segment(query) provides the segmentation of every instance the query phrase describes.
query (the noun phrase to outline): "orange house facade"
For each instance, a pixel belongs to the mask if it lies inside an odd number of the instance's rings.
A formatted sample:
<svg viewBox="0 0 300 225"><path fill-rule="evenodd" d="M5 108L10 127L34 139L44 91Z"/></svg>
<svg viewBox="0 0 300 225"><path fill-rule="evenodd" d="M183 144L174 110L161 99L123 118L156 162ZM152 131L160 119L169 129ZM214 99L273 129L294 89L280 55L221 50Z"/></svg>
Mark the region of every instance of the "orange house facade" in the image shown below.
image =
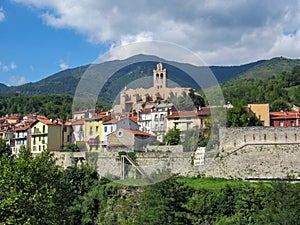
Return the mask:
<svg viewBox="0 0 300 225"><path fill-rule="evenodd" d="M270 112L270 124L271 126L280 127L293 127L295 126L299 127L300 125L300 113L298 112Z"/></svg>

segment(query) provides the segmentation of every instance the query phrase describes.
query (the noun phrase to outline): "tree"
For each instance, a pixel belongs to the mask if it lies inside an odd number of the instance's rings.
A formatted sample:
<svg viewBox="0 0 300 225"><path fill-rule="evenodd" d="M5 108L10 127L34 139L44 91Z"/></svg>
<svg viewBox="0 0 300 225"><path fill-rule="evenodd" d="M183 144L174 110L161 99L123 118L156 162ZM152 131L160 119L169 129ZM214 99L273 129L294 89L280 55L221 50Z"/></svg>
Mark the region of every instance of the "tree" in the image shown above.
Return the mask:
<svg viewBox="0 0 300 225"><path fill-rule="evenodd" d="M178 145L180 141L180 130L176 128L173 128L169 130L165 136L165 143L168 145Z"/></svg>
<svg viewBox="0 0 300 225"><path fill-rule="evenodd" d="M50 152L46 151L35 157L31 155L30 150L26 148L22 148L17 158L13 158L6 155L0 158L0 216L0 224L14 224L18 225L29 224L69 224L68 219L69 218L68 209L72 202L72 198L70 198L70 187L62 178L62 170L56 165L53 156Z"/></svg>
<svg viewBox="0 0 300 225"><path fill-rule="evenodd" d="M0 157L5 154L10 155L11 155L11 151L10 147L6 144L5 140L1 139L0 140Z"/></svg>
<svg viewBox="0 0 300 225"><path fill-rule="evenodd" d="M239 105L237 106L236 106L227 110L227 114L226 125L228 127L238 127L257 126L262 126L262 122L257 118L255 114L247 111L246 108L240 105Z"/></svg>
<svg viewBox="0 0 300 225"><path fill-rule="evenodd" d="M274 112L285 111L290 111L291 109L290 105L287 101L280 99L273 101L270 107L270 110Z"/></svg>

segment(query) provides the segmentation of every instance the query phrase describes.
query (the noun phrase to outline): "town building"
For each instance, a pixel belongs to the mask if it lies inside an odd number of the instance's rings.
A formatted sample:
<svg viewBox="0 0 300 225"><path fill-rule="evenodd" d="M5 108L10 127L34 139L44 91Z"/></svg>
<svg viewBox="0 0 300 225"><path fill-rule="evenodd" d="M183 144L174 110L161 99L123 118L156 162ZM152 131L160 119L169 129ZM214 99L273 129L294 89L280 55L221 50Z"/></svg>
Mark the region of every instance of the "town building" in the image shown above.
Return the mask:
<svg viewBox="0 0 300 225"><path fill-rule="evenodd" d="M111 133L121 128L131 130L138 130L139 128L139 126L135 120L131 117L122 117L124 118L117 119L113 119L103 123L102 129L102 133L101 144L104 151L106 151L108 143L107 142L107 136Z"/></svg>
<svg viewBox="0 0 300 225"><path fill-rule="evenodd" d="M147 88L127 89L126 86L120 94L120 104L113 107L113 112L124 112L137 111L141 110L143 105L147 102L157 102L165 100L169 98L177 97L182 96L186 96L194 90L190 88L174 87L176 88L169 88L167 84L168 74L167 70L164 68L162 63L158 63L157 68L153 70L153 85L151 88Z"/></svg>
<svg viewBox="0 0 300 225"><path fill-rule="evenodd" d="M121 128L120 128L115 131L107 135L107 139L108 143L107 148L108 151L143 151L143 147L150 143L154 142L157 138L155 136L145 132L143 132L139 130L133 130Z"/></svg>
<svg viewBox="0 0 300 225"><path fill-rule="evenodd" d="M40 117L32 124L31 124L29 132L30 138L30 142L28 146L27 147L31 148L33 154L34 153L40 153L44 150L46 149L50 151L57 151L62 148L62 130L61 125L58 120L51 120L44 117Z"/></svg>
<svg viewBox="0 0 300 225"><path fill-rule="evenodd" d="M14 129L13 138L13 144L11 146L12 154L17 155L18 155L22 146L25 147L27 147L28 139L29 139L28 132L29 128L30 130L30 126L29 125L20 127Z"/></svg>
<svg viewBox="0 0 300 225"><path fill-rule="evenodd" d="M251 112L253 112L260 121L262 121L264 127L265 126L270 126L269 105L270 104L248 104L248 108L249 108Z"/></svg>
<svg viewBox="0 0 300 225"><path fill-rule="evenodd" d="M110 120L111 116L107 113L103 112L105 113L100 113L91 118L86 118L84 121L84 143L85 141L87 151L102 151L102 144L101 146L102 138L102 128L103 122Z"/></svg>
<svg viewBox="0 0 300 225"><path fill-rule="evenodd" d="M279 112L270 112L270 125L273 126L288 127L292 127L296 126L299 127L300 123L300 113L298 112L294 112L283 111Z"/></svg>

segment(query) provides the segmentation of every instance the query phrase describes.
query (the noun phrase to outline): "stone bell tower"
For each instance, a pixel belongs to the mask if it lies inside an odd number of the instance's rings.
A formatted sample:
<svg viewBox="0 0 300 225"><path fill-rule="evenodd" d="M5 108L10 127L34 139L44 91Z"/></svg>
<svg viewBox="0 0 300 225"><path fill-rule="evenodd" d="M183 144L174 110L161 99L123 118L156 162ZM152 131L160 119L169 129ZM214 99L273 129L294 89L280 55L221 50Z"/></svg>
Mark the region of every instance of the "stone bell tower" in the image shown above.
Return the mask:
<svg viewBox="0 0 300 225"><path fill-rule="evenodd" d="M157 68L153 70L153 87L157 89L163 89L167 87L167 72L166 68L163 68L163 66L161 62L157 64Z"/></svg>

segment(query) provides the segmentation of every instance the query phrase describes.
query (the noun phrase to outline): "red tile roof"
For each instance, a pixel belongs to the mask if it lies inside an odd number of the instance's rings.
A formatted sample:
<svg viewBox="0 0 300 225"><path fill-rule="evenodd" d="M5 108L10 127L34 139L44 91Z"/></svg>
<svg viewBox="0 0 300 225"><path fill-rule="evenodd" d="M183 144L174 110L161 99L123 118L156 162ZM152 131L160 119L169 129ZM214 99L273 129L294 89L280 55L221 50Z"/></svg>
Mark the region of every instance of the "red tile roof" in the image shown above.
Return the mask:
<svg viewBox="0 0 300 225"><path fill-rule="evenodd" d="M105 122L102 124L114 124L127 119L131 120L133 122L137 123L137 117L123 117L119 119L112 119Z"/></svg>
<svg viewBox="0 0 300 225"><path fill-rule="evenodd" d="M269 113L271 118L274 119L281 119L296 118L300 118L300 114L297 112L271 112Z"/></svg>
<svg viewBox="0 0 300 225"><path fill-rule="evenodd" d="M183 117L197 117L197 112L195 111L176 111L174 112L173 110L173 112L166 116L166 118L170 118Z"/></svg>
<svg viewBox="0 0 300 225"><path fill-rule="evenodd" d="M29 129L30 127L28 124L27 126L19 127L18 127L13 130L18 131L25 131Z"/></svg>
<svg viewBox="0 0 300 225"><path fill-rule="evenodd" d="M85 120L84 118L77 120L73 122L72 121L72 125L83 125Z"/></svg>
<svg viewBox="0 0 300 225"><path fill-rule="evenodd" d="M151 137L149 136L154 137L154 135L138 130L135 130L123 129L128 131L135 135L147 136Z"/></svg>

